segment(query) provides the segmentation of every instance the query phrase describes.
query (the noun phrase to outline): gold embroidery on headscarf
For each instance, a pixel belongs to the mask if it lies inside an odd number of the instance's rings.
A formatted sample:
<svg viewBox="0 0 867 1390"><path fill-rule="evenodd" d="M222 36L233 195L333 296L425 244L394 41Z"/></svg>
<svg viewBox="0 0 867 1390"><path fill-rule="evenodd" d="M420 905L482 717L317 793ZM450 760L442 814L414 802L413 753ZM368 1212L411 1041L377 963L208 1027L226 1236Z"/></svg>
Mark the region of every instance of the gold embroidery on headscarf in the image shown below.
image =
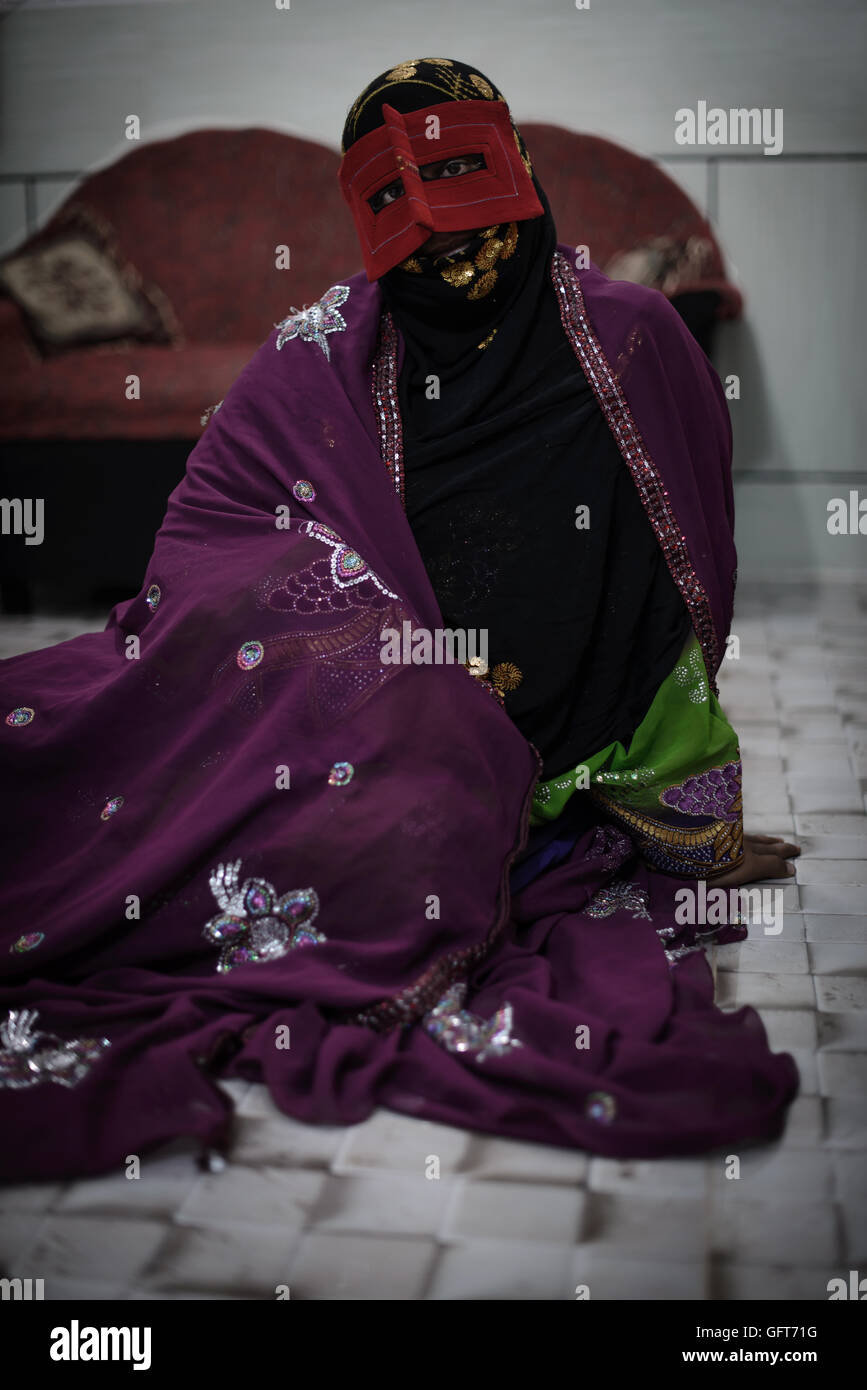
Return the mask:
<svg viewBox="0 0 867 1390"><path fill-rule="evenodd" d="M480 350L484 350L490 343L497 332L499 328L495 327L487 337L480 343L476 346Z"/></svg>
<svg viewBox="0 0 867 1390"><path fill-rule="evenodd" d="M509 224L502 238L495 236L485 242L475 257L475 264L478 269L485 271L492 269L498 259L508 260L514 252L517 242L517 224L513 222Z"/></svg>
<svg viewBox="0 0 867 1390"><path fill-rule="evenodd" d="M446 268L440 272L443 279L455 287L461 287L472 282L475 275L474 267L470 261L464 260Z"/></svg>
<svg viewBox="0 0 867 1390"><path fill-rule="evenodd" d="M508 225L502 238L495 235L499 227L488 229L482 234L486 239L472 261L464 260L447 267L440 272L443 279L456 288L469 286L467 298L471 300L481 299L491 292L497 280L496 264L498 260L508 260L514 252L519 238L517 224L513 222Z"/></svg>
<svg viewBox="0 0 867 1390"><path fill-rule="evenodd" d="M532 178L533 172L533 168L526 147L523 142L523 140L513 122L512 123L513 130L516 146L521 158L528 173Z"/></svg>
<svg viewBox="0 0 867 1390"><path fill-rule="evenodd" d="M518 238L518 230L517 223L513 222L509 224L503 240L503 249L500 259L504 260L509 259L516 249Z"/></svg>
<svg viewBox="0 0 867 1390"><path fill-rule="evenodd" d="M478 74L472 74L469 79L462 73L455 71L453 61L439 58L426 58L406 61L397 65L386 74L382 85L359 95L351 107L347 119L354 139L362 112L369 102L387 91L389 86L396 82L413 81L443 93L445 98L455 100L478 99L480 82L491 91L490 99L505 101L501 93ZM525 153L521 151L525 163L531 172ZM346 147L341 143L341 152L346 153ZM427 67L429 72L418 71Z"/></svg>
<svg viewBox="0 0 867 1390"><path fill-rule="evenodd" d="M485 243L475 258L475 263L478 268L484 271L490 270L503 251L503 241L499 238L493 238Z"/></svg>
<svg viewBox="0 0 867 1390"><path fill-rule="evenodd" d="M396 82L402 81L416 76L416 72L418 64L421 60L409 60L397 65L385 75L387 81Z"/></svg>
<svg viewBox="0 0 867 1390"><path fill-rule="evenodd" d="M484 273L472 286L468 291L467 298L474 301L487 296L491 291L496 283L497 277L497 271L493 269Z"/></svg>
<svg viewBox="0 0 867 1390"><path fill-rule="evenodd" d="M487 100L494 100L494 91L490 84L478 74L473 73L469 75L469 80L473 85Z"/></svg>
<svg viewBox="0 0 867 1390"><path fill-rule="evenodd" d="M484 271L490 270L498 259L507 259L513 254L517 240L517 228L515 223L510 223L504 238L494 237L486 241L485 245L480 249L475 258L475 263L478 268Z"/></svg>

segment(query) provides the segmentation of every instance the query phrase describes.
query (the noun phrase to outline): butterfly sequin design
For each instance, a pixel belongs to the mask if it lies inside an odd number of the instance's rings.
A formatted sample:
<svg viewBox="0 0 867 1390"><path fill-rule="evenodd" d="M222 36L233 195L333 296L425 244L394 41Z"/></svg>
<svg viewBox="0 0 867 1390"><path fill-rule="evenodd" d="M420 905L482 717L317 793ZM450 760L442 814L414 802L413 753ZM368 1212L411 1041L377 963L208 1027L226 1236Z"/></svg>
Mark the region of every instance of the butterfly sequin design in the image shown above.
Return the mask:
<svg viewBox="0 0 867 1390"><path fill-rule="evenodd" d="M292 313L275 327L279 330L275 346L279 351L286 342L299 336L304 340L317 343L330 362L330 349L325 335L346 330L347 324L338 309L350 295L349 287L344 285L330 287L318 302L299 311L293 307Z"/></svg>

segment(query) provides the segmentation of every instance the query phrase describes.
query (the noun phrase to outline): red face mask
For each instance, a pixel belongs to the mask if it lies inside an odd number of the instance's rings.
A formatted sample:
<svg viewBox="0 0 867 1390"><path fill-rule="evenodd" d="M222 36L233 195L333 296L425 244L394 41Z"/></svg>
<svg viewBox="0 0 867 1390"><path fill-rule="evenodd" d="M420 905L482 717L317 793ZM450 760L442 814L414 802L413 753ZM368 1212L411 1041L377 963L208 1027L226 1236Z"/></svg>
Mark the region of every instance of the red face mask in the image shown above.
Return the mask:
<svg viewBox="0 0 867 1390"><path fill-rule="evenodd" d="M342 191L351 208L360 240L368 279L374 281L418 250L433 232L458 232L541 216L543 209L517 147L506 103L479 99L446 102L403 115L385 103L382 108L385 124L358 140L345 154L338 173ZM459 158L484 165L454 176L423 178L419 168ZM370 200L399 181L402 191L375 212Z"/></svg>

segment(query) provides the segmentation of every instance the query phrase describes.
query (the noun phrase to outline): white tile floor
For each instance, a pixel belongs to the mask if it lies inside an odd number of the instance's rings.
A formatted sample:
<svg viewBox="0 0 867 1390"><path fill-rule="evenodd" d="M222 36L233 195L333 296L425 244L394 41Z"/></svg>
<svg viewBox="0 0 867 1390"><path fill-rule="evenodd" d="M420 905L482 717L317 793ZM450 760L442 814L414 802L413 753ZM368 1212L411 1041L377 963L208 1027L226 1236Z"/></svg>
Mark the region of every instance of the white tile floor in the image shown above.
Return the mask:
<svg viewBox="0 0 867 1390"><path fill-rule="evenodd" d="M794 835L804 847L795 883L787 887L783 933L715 950L714 964L721 1007L757 1006L775 1048L795 1055L803 1083L782 1141L743 1152L739 1181L726 1180L723 1157L647 1162L620 1162L475 1135L383 1112L347 1130L304 1127L276 1112L263 1087L229 1083L238 1103L236 1147L224 1172L201 1174L182 1145L144 1162L138 1182L119 1174L91 1181L0 1189L0 1247L6 1274L45 1279L47 1299L272 1299L279 1284L301 1299L572 1299L581 1284L597 1299L827 1299L826 1281L867 1263L867 684L867 588L828 585L741 588L735 625L741 656L724 664L722 701L742 735L747 828ZM0 655L29 650L102 626L101 620L6 619ZM432 1154L439 1159L439 1179L426 1177Z"/></svg>

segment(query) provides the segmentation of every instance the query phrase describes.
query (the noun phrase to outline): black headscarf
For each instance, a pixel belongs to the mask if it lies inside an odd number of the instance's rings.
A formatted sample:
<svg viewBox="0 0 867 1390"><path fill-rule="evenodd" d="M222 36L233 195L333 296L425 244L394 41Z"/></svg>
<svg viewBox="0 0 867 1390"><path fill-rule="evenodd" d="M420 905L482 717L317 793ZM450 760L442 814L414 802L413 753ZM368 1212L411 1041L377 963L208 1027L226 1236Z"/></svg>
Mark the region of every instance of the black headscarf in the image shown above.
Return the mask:
<svg viewBox="0 0 867 1390"><path fill-rule="evenodd" d="M562 326L549 268L557 240L550 207L517 129L515 136L544 210L542 217L480 230L460 251L434 259L419 251L380 279L384 299L406 344L398 391L404 438L406 511L448 627L488 629L490 663L512 719L543 755L545 777L552 777L618 739L627 745L661 681L675 664L690 622L625 464ZM504 98L483 74L454 60L427 59L404 63L373 80L351 108L343 136L344 149L381 124L383 101L404 113L448 100ZM589 507L589 529L576 527L578 507Z"/></svg>

